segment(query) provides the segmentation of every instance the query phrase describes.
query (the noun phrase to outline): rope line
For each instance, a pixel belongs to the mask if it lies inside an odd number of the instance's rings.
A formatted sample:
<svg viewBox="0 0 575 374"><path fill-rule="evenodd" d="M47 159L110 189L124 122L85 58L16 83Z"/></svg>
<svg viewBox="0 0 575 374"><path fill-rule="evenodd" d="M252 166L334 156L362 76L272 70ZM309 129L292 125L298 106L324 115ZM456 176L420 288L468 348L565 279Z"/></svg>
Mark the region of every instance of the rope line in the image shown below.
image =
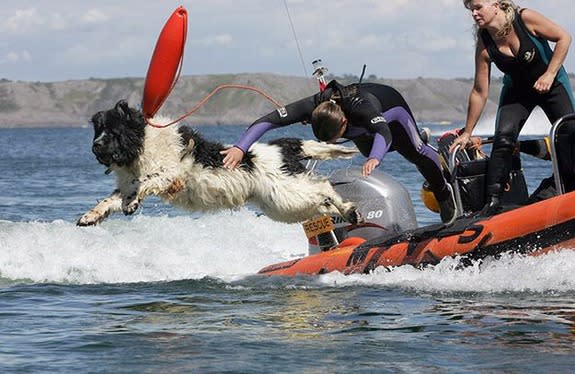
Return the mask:
<svg viewBox="0 0 575 374"><path fill-rule="evenodd" d="M180 121L196 112L198 110L210 99L218 92L223 89L231 88L249 90L255 92L259 94L271 102L277 107L280 108L284 106L272 97L262 90L256 87L244 85L236 84L225 84L223 85L217 86L214 90L197 103L190 111L176 119L166 124L158 124L151 122L151 118L145 118L146 123L151 126L157 128L164 128L172 125Z"/></svg>

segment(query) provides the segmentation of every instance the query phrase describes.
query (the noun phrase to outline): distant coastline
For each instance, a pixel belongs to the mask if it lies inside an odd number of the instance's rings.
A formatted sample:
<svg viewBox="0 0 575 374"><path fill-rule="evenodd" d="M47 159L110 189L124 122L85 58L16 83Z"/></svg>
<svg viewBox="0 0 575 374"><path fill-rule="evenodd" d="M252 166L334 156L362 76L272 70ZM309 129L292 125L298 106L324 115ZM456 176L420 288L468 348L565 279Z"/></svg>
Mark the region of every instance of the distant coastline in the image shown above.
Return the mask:
<svg viewBox="0 0 575 374"><path fill-rule="evenodd" d="M0 80L0 128L29 127L77 127L88 126L90 117L96 112L111 107L120 99L127 99L131 105L136 106L141 102L144 78L94 79L54 82L32 82ZM237 84L253 86L264 91L278 101L285 104L317 92L317 83L311 78L278 75L277 74L233 74L186 76L180 78L174 90L165 103L160 113L173 119L187 112L219 84ZM412 79L383 79L371 76L364 80L392 85L403 94L411 107L418 122L450 123L464 121L466 113L467 100L473 81L467 78L453 79L420 78ZM271 102L251 91L241 90L222 90L197 112L184 121L193 125L246 125L275 108ZM494 116L501 84L500 79L493 79L485 116ZM359 78L347 75L343 77L330 77L344 83L356 82ZM573 84L575 79L570 75Z"/></svg>

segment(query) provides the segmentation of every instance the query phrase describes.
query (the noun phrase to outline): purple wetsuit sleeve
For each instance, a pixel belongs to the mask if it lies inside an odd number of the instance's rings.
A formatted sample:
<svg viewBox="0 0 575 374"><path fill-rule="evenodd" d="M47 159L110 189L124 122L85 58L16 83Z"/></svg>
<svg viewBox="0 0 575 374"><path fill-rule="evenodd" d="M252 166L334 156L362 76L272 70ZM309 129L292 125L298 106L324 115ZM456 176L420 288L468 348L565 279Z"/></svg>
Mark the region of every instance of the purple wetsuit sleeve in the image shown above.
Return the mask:
<svg viewBox="0 0 575 374"><path fill-rule="evenodd" d="M239 140L234 146L242 150L246 154L252 144L259 140L262 135L268 131L296 123L309 120L312 112L315 107L320 94L317 94L286 105L283 109L285 114L280 115L278 110L271 112L255 121L244 133Z"/></svg>
<svg viewBox="0 0 575 374"><path fill-rule="evenodd" d="M268 122L261 122L252 125L246 130L238 142L234 146L242 150L245 154L249 150L250 146L260 138L263 134L269 130L277 128L282 126L271 124L273 123Z"/></svg>
<svg viewBox="0 0 575 374"><path fill-rule="evenodd" d="M373 142L368 159L375 159L381 161L388 151L391 144L388 144L385 139L384 136L378 133L375 133Z"/></svg>

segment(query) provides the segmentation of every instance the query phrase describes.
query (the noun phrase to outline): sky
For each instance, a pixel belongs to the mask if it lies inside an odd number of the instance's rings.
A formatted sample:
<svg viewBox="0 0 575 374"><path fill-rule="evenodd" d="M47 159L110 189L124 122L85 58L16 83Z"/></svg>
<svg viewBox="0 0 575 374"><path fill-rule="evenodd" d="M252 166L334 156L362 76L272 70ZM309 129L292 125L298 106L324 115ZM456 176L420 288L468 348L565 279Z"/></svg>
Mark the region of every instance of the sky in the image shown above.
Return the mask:
<svg viewBox="0 0 575 374"><path fill-rule="evenodd" d="M190 12L182 75L231 74L251 72L274 73L283 75L310 76L312 71L311 62L320 57L333 75L360 75L363 65L367 65L366 74L390 79L433 78L472 78L474 68L473 56L474 52L473 19L460 0L198 0L191 1L149 0L1 0L0 17L0 79L49 82L95 78L145 77L157 38L165 22L178 6L184 6ZM573 0L522 0L515 4L537 10L561 25L575 37L575 24L573 20ZM564 65L568 72L575 72L574 46Z"/></svg>

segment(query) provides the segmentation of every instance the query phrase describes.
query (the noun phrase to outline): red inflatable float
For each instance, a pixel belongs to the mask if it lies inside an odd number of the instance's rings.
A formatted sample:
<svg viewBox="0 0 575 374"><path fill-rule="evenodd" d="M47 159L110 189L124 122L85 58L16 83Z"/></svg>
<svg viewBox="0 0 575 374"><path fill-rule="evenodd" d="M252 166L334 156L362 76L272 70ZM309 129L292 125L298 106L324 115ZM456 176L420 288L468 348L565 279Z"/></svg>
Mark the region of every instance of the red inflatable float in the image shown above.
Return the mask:
<svg viewBox="0 0 575 374"><path fill-rule="evenodd" d="M172 14L165 24L158 38L147 73L144 88L142 104L142 112L146 118L152 118L159 109L171 91L175 84L181 68L182 63L187 32L187 10L180 5Z"/></svg>

